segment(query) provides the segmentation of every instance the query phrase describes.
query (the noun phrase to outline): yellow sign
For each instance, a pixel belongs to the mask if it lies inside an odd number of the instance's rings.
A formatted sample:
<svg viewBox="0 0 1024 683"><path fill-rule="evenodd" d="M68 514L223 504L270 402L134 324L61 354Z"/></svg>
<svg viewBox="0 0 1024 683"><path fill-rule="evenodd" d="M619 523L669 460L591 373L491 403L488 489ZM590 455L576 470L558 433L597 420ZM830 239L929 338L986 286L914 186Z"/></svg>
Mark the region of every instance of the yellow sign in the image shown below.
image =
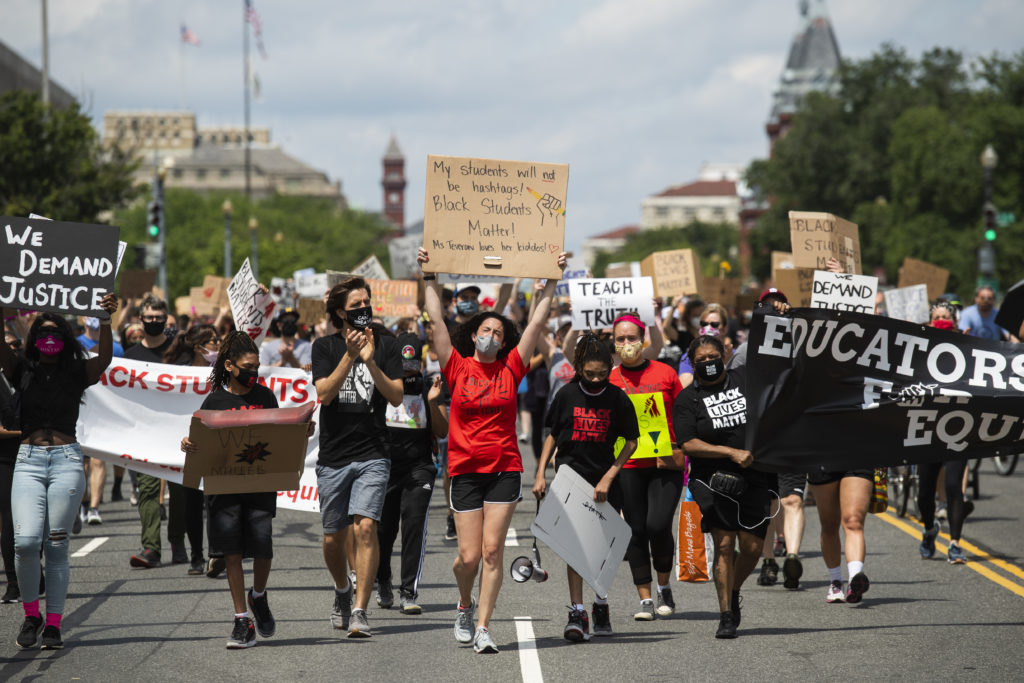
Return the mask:
<svg viewBox="0 0 1024 683"><path fill-rule="evenodd" d="M640 393L628 395L633 404L637 416L640 436L636 450L631 459L658 457L672 457L672 447L663 395L660 391L653 393ZM620 437L616 442L614 450L616 458L624 446L625 440Z"/></svg>

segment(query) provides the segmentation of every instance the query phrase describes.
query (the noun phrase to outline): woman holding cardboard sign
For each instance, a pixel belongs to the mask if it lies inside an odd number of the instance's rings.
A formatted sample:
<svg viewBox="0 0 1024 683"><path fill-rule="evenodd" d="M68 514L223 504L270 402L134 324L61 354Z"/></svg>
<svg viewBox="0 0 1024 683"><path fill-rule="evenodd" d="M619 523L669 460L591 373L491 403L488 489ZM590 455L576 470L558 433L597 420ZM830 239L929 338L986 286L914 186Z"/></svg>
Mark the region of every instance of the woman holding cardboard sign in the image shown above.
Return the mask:
<svg viewBox="0 0 1024 683"><path fill-rule="evenodd" d="M15 531L15 559L25 617L17 639L18 648L25 649L41 644L42 649L62 649L61 622L69 581L69 535L80 506L86 483L82 464L83 456L75 434L80 405L86 388L99 380L112 359L113 347L109 315L117 310L117 297L108 293L99 303L108 316L101 324L97 355L88 359L65 317L52 313L41 313L33 322L26 337L24 357L17 357L5 340L0 341L0 367L18 394L21 441L13 473L11 505ZM46 553L45 569L47 589L45 623L39 609L40 549Z"/></svg>
<svg viewBox="0 0 1024 683"><path fill-rule="evenodd" d="M456 521L459 551L453 567L460 594L455 625L455 638L462 643L473 643L476 653L493 653L499 651L487 629L501 583L504 542L515 506L521 497L522 462L515 429L517 387L527 372L528 364L548 318L557 280L549 279L520 338L512 322L494 311L479 313L455 330L452 338L443 324L434 326L434 347L452 395L449 423L449 473L451 477L450 505ZM425 309L432 320L443 320L440 289L434 274L426 273ZM472 589L481 560L479 613L474 633ZM421 247L417 259L421 266L430 262L427 250ZM564 271L567 254L558 254L558 266Z"/></svg>

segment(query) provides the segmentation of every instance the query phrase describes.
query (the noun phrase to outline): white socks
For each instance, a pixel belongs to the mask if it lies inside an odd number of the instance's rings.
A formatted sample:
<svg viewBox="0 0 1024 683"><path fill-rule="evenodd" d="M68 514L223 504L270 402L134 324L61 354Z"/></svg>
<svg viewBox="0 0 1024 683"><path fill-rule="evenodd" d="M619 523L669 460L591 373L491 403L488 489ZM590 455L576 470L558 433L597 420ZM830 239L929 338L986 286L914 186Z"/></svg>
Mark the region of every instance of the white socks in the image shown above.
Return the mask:
<svg viewBox="0 0 1024 683"><path fill-rule="evenodd" d="M842 571L841 566L837 566L832 568L828 568L828 570L830 581L842 581Z"/></svg>
<svg viewBox="0 0 1024 683"><path fill-rule="evenodd" d="M858 561L852 561L848 563L848 575L851 579L857 574L862 572L865 563Z"/></svg>

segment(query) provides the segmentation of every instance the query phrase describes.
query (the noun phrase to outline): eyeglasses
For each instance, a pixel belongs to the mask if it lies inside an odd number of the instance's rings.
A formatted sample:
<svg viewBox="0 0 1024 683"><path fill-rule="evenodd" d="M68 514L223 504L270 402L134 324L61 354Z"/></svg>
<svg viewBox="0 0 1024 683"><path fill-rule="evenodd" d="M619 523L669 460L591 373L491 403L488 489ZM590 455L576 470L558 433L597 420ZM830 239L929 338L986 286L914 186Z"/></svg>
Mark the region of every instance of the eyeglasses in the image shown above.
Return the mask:
<svg viewBox="0 0 1024 683"><path fill-rule="evenodd" d="M167 320L166 316L144 316L141 318L142 322L150 322L148 323L157 322L163 322Z"/></svg>
<svg viewBox="0 0 1024 683"><path fill-rule="evenodd" d="M719 321L701 321L701 326L709 326L717 329L723 324Z"/></svg>

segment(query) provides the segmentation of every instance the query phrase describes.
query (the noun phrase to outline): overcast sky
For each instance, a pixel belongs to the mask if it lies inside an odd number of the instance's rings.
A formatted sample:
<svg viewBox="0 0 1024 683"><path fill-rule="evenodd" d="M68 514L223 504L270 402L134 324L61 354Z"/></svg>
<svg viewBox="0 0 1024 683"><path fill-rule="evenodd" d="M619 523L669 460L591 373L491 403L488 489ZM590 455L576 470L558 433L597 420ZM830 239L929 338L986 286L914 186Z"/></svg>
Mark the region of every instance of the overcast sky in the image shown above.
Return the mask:
<svg viewBox="0 0 1024 683"><path fill-rule="evenodd" d="M796 0L389 0L254 0L262 19L267 60L254 56L264 95L253 106L253 126L270 126L273 139L287 151L341 182L353 206L378 211L382 203L380 159L393 132L406 156L406 220L421 219L426 158L429 153L570 163L566 245L576 249L584 237L639 221L641 199L670 185L694 180L702 162L747 163L768 153L764 126L774 89L799 21ZM191 109L201 125L242 124L242 0L49 0L51 76L81 99L98 126L109 109ZM959 49L972 56L1023 49L1024 2L1009 0L833 0L827 4L843 57L865 57L889 40L915 54L937 45ZM0 0L0 39L37 66L41 60L40 0ZM203 41L200 47L185 46L185 98L182 102L180 28L182 21Z"/></svg>

